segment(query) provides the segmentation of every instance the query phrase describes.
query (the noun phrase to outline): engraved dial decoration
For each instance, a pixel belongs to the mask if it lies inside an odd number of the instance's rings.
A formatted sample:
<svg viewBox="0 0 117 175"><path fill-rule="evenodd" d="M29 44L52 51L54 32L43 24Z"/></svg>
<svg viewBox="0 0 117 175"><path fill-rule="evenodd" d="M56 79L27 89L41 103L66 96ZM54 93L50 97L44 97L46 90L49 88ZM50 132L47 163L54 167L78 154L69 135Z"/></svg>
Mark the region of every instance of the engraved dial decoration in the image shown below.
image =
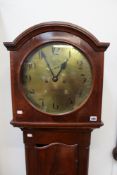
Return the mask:
<svg viewBox="0 0 117 175"><path fill-rule="evenodd" d="M54 42L42 45L44 46L39 47L29 54L25 60L22 65L21 72L21 81L25 97L33 107L42 112L52 114L62 114L74 111L82 106L88 98L90 94L92 87L93 82L91 65L89 61L83 53L75 47L71 45L60 42Z"/></svg>

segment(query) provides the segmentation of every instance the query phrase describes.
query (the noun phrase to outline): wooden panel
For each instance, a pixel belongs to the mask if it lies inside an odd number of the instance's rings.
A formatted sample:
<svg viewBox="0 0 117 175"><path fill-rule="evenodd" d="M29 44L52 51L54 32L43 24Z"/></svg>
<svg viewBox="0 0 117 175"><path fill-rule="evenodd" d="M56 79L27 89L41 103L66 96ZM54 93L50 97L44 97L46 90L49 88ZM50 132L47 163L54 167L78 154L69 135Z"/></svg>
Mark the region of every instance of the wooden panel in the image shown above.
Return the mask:
<svg viewBox="0 0 117 175"><path fill-rule="evenodd" d="M68 130L52 129L23 129L24 139L26 154L26 159L27 175L48 175L51 171L51 169L53 169L52 173L60 175L60 172L62 175L66 175L65 173L72 175L88 175L88 170L89 152L91 129L75 129L71 130L67 129ZM52 163L55 162L55 164Z"/></svg>
<svg viewBox="0 0 117 175"><path fill-rule="evenodd" d="M89 147L82 146L84 147L79 147L78 151L79 159L79 160L78 175L88 175L88 171L89 157Z"/></svg>
<svg viewBox="0 0 117 175"><path fill-rule="evenodd" d="M34 146L29 144L30 145L25 145L25 152L26 166L26 175L36 175L35 168L35 155Z"/></svg>
<svg viewBox="0 0 117 175"><path fill-rule="evenodd" d="M33 144L33 145L37 144L41 144L45 145L50 144L56 142L72 145L73 144L78 144L80 146L84 146L88 147L90 144L91 129L87 130L81 129L68 130L70 129L65 130L63 129L23 129L24 137L24 143L27 144ZM32 136L33 137L29 137L26 135L31 134Z"/></svg>
<svg viewBox="0 0 117 175"><path fill-rule="evenodd" d="M36 149L36 170L37 174L35 175L72 175L78 175L78 160L77 149L77 145L67 145L58 143L54 143L46 146L38 147L34 148Z"/></svg>

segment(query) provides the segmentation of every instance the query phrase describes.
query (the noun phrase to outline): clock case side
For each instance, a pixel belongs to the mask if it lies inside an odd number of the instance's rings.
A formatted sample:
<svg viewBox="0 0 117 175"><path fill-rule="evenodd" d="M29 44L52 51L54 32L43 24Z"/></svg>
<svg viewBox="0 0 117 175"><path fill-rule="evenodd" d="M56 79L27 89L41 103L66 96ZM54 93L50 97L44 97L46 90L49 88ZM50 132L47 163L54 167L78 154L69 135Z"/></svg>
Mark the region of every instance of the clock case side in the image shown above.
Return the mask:
<svg viewBox="0 0 117 175"><path fill-rule="evenodd" d="M13 113L13 119L11 122L14 126L23 127L29 127L39 128L37 127L43 128L47 127L52 128L60 127L65 128L72 128L76 127L83 128L96 128L102 126L101 117L101 111L102 95L103 75L103 71L104 51L108 48L109 44L110 43L104 43L100 42L91 34L85 30L80 27L73 25L69 23L57 22L52 22L48 23L43 23L32 27L27 30L20 35L12 42L5 42L4 44L10 52L11 68L11 79L12 91ZM97 86L98 91L98 93L96 89L94 92L94 96L99 99L97 100L98 104L95 104L95 109L97 105L98 116L97 121L93 122L89 121L88 120L87 116L83 115L83 120L79 118L77 120L77 113L69 114L67 115L69 116L59 117L55 117L45 116L40 113L38 113L37 117L35 117L33 111L32 114L32 118L26 115L24 111L23 115L17 113L23 112L21 108L17 108L17 104L16 104L21 97L19 99L20 90L19 92L17 88L16 90L17 82L16 80L19 75L17 74L19 73L16 69L15 65L22 64L19 60L23 53L19 52L23 47L23 51L24 53L26 48L31 46L30 45L30 40L32 41L33 39L32 45L37 42L36 39L42 34L50 32L57 32L59 33L60 31L74 35L78 37L83 41L81 45L81 50L84 46L84 51L86 45L83 46L83 43L87 43L87 47L91 47L89 53L92 49L95 59L95 65L96 63L96 59L98 64L97 71L99 66L100 74L100 78L97 79L98 82L96 83L95 87ZM22 101L21 101L20 105L24 107L23 108L27 107L26 103L22 103ZM97 84L99 83L99 87ZM92 102L92 106L94 105ZM17 90L17 95L16 93ZM91 106L90 109L91 111Z"/></svg>

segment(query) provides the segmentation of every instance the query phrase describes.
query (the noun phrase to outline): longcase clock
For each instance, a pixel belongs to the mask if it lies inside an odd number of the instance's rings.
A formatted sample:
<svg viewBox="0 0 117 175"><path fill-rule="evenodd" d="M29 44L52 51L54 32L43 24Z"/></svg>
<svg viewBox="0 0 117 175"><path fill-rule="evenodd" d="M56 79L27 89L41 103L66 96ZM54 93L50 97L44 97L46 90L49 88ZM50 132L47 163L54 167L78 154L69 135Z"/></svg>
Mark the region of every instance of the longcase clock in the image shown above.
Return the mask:
<svg viewBox="0 0 117 175"><path fill-rule="evenodd" d="M26 169L27 175L88 175L88 169L89 151L91 131L102 126L103 124L101 120L102 93L103 77L104 51L108 48L109 44L100 42L91 34L85 30L73 24L61 22L50 22L44 23L32 27L25 31L12 42L5 42L4 44L10 52L11 78L12 95L13 117L11 124L22 129L24 138L26 161Z"/></svg>

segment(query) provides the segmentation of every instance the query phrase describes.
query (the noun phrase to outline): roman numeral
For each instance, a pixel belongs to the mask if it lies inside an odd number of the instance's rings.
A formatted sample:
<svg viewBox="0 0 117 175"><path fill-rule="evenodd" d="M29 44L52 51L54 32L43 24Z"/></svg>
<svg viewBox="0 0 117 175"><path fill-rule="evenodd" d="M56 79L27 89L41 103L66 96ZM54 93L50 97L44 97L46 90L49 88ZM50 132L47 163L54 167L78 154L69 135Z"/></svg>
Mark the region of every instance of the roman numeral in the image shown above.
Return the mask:
<svg viewBox="0 0 117 175"><path fill-rule="evenodd" d="M83 67L83 61L81 60L82 61L77 61L78 67L78 69L82 69Z"/></svg>
<svg viewBox="0 0 117 175"><path fill-rule="evenodd" d="M59 55L60 51L60 48L58 47L54 47L53 45L52 49L52 53L55 55Z"/></svg>
<svg viewBox="0 0 117 175"><path fill-rule="evenodd" d="M24 78L24 80L28 82L31 81L31 76L29 75L25 75Z"/></svg>
<svg viewBox="0 0 117 175"><path fill-rule="evenodd" d="M44 105L44 100L43 99L39 99L39 101L40 107L44 107L45 103Z"/></svg>
<svg viewBox="0 0 117 175"><path fill-rule="evenodd" d="M71 51L69 51L69 59L71 56Z"/></svg>
<svg viewBox="0 0 117 175"><path fill-rule="evenodd" d="M35 90L34 89L30 89L32 90L29 90L30 95L31 94L35 94Z"/></svg>
<svg viewBox="0 0 117 175"><path fill-rule="evenodd" d="M57 109L59 109L59 105L56 105L54 102L53 104L53 109L59 110Z"/></svg>
<svg viewBox="0 0 117 175"><path fill-rule="evenodd" d="M45 53L41 50L39 52L39 58L41 59L45 59L46 57Z"/></svg>
<svg viewBox="0 0 117 175"><path fill-rule="evenodd" d="M69 97L67 101L67 104L69 104L73 105L74 103L73 99L70 97Z"/></svg>
<svg viewBox="0 0 117 175"><path fill-rule="evenodd" d="M81 74L82 80L83 84L84 83L87 81L87 77L86 79L85 74Z"/></svg>

